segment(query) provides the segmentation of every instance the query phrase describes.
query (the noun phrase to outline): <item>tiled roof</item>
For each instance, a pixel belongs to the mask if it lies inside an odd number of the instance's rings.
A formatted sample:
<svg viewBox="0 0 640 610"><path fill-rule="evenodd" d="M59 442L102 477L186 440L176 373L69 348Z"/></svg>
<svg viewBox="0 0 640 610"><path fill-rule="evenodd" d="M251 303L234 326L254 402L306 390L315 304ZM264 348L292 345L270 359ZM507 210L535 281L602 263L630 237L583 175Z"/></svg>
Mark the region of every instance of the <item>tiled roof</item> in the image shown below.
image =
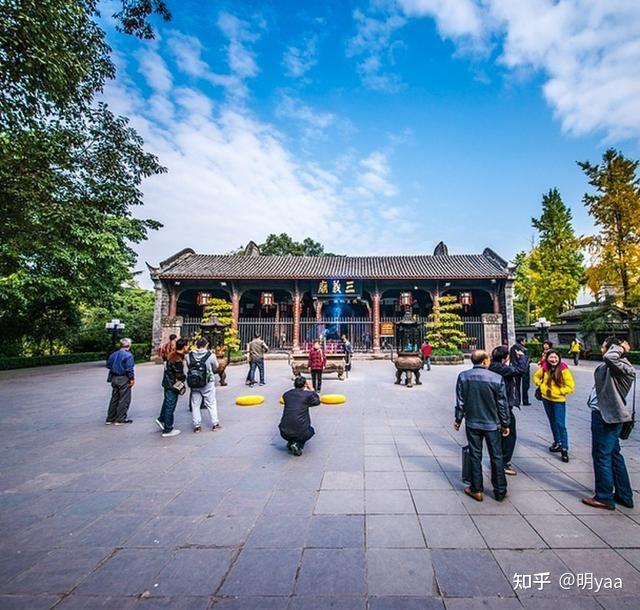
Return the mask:
<svg viewBox="0 0 640 610"><path fill-rule="evenodd" d="M496 255L465 255L376 256L332 256L310 257L276 256L206 255L186 251L184 255L166 260L159 269L153 270L153 275L162 279L227 279L231 280L272 279L321 279L325 278L388 279L497 279L512 277L509 270Z"/></svg>

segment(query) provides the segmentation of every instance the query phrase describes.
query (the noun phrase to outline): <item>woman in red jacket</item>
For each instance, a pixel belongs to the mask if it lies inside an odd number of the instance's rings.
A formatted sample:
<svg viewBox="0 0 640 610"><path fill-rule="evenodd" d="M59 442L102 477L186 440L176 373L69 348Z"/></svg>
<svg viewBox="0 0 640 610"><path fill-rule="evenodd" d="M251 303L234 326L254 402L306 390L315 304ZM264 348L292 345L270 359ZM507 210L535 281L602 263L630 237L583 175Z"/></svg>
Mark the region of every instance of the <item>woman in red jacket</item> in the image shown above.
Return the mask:
<svg viewBox="0 0 640 610"><path fill-rule="evenodd" d="M317 339L309 352L308 367L311 373L313 387L315 392L320 392L322 383L322 372L326 362L326 358L320 343Z"/></svg>

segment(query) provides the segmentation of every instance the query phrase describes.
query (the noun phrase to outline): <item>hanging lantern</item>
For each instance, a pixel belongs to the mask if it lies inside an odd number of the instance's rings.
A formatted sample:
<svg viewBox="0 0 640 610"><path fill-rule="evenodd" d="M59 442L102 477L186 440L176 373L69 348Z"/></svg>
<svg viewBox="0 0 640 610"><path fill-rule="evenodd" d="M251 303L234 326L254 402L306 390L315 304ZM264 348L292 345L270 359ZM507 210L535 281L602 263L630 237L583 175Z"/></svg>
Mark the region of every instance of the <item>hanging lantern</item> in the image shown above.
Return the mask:
<svg viewBox="0 0 640 610"><path fill-rule="evenodd" d="M400 295L399 300L400 306L405 307L410 307L413 303L413 296L411 292L401 292Z"/></svg>
<svg viewBox="0 0 640 610"><path fill-rule="evenodd" d="M472 305L473 305L473 296L471 292L462 292L459 297L460 301L460 302L464 307L468 307Z"/></svg>
<svg viewBox="0 0 640 610"><path fill-rule="evenodd" d="M262 306L270 306L274 305L274 293L272 292L261 292L260 302Z"/></svg>
<svg viewBox="0 0 640 610"><path fill-rule="evenodd" d="M196 303L201 306L206 306L212 295L208 292L199 292L197 295L196 299Z"/></svg>

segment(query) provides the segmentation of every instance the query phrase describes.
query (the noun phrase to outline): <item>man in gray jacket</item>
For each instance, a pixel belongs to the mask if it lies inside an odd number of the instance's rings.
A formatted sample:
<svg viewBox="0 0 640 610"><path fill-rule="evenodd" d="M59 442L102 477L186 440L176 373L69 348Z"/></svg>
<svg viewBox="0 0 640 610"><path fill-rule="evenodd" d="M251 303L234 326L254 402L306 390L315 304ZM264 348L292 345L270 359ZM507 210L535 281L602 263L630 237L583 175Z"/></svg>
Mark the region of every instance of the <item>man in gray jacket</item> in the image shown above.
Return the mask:
<svg viewBox="0 0 640 610"><path fill-rule="evenodd" d="M191 391L190 400L194 433L201 432L201 418L200 409L202 404L208 409L211 419L212 431L220 428L218 416L214 377L214 372L218 365L215 354L208 349L208 340L203 337L196 341L196 350L190 351L186 359L188 368L187 381Z"/></svg>
<svg viewBox="0 0 640 610"><path fill-rule="evenodd" d="M248 357L250 366L246 381L246 385L252 386L255 385L255 372L258 368L260 379L260 385L265 385L264 360L264 355L269 349L267 345L262 339L260 334L256 333L252 341L248 343Z"/></svg>
<svg viewBox="0 0 640 610"><path fill-rule="evenodd" d="M471 354L472 368L459 374L456 386L456 402L454 428L459 430L463 417L466 421L465 426L471 464L471 485L463 490L466 494L478 501L483 501L482 452L484 439L486 441L491 463L491 479L496 501L502 501L506 495L507 489L501 442L501 436L508 436L510 417L505 384L501 376L488 370L489 362L489 355L484 350L476 350Z"/></svg>
<svg viewBox="0 0 640 610"><path fill-rule="evenodd" d="M619 436L624 422L632 421L632 415L627 403L627 398L635 389L635 369L626 356L630 348L629 343L609 336L602 345L603 361L594 371L594 385L587 404L592 410L591 430L592 434L592 453L595 481L595 497L585 498L581 502L595 508L614 510L617 503L629 508L633 508L633 493L626 465L620 450Z"/></svg>

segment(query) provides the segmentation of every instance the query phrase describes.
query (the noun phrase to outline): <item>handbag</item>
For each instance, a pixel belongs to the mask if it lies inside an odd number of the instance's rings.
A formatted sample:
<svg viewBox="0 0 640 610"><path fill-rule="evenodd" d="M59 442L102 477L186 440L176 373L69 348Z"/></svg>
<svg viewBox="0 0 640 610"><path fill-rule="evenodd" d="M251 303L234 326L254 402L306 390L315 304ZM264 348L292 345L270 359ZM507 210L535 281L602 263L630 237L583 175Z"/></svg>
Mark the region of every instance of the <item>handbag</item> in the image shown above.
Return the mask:
<svg viewBox="0 0 640 610"><path fill-rule="evenodd" d="M177 392L180 395L184 395L186 391L186 386L184 382L182 381L176 381L171 387L172 390Z"/></svg>
<svg viewBox="0 0 640 610"><path fill-rule="evenodd" d="M471 460L470 456L469 445L462 447L462 481L467 482L471 482Z"/></svg>
<svg viewBox="0 0 640 610"><path fill-rule="evenodd" d="M540 387L537 387L535 391L534 396L536 400L541 401L543 400L542 393Z"/></svg>
<svg viewBox="0 0 640 610"><path fill-rule="evenodd" d="M623 422L621 430L619 434L619 438L626 441L629 437L634 427L635 421L635 399L636 381L634 378L632 405L633 403L632 414L632 419L628 422Z"/></svg>

